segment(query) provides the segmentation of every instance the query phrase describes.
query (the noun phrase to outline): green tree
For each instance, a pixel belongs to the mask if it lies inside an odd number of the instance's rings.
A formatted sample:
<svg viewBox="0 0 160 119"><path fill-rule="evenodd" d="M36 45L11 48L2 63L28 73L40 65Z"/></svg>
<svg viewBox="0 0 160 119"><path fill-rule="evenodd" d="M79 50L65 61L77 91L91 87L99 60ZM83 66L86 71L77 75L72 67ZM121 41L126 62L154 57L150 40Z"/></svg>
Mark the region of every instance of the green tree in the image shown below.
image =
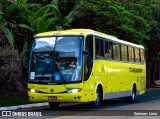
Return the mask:
<svg viewBox="0 0 160 119"><path fill-rule="evenodd" d="M12 32L8 29L6 25L6 21L4 17L3 18L3 14L4 14L2 10L3 6L3 3L6 1L2 0L0 2L0 41L2 45L4 43L2 42L6 39L4 38L7 38L9 43L12 48L14 48L14 40Z"/></svg>
<svg viewBox="0 0 160 119"><path fill-rule="evenodd" d="M80 2L80 8L81 10L78 21L81 21L78 25L76 21L73 25L75 27L81 27L94 29L109 34L119 37L121 39L140 44L144 44L145 41L149 39L149 37L147 33L150 31L150 21L145 17L141 16L141 14L136 13L138 10L138 8L136 12L134 9L128 9L128 7L126 5L119 2L116 1L118 0L107 0L109 1L103 0L98 1L96 0L84 0ZM139 9L141 8L144 9L142 5ZM144 8L147 9L147 8L148 7ZM147 13L146 16L148 15Z"/></svg>
<svg viewBox="0 0 160 119"><path fill-rule="evenodd" d="M4 0L5 1L2 5L3 18L6 19L5 23L6 25L5 26L11 31L10 33L14 34L14 38L16 39L14 44L16 49L20 49L18 50L21 51L28 45L25 44L30 44L30 43L33 38L34 34L41 32L49 31L53 30L57 30L66 29L70 27L70 23L74 20L75 17L78 13L78 9L77 11L78 6L76 7L65 16L62 16L59 10L58 4L58 0L53 0L51 3L44 6L43 4L37 4L37 3L30 0L16 0L15 2L11 2ZM50 1L45 1L48 2Z"/></svg>
<svg viewBox="0 0 160 119"><path fill-rule="evenodd" d="M62 16L59 10L58 6L58 2L57 0L53 0L53 2L52 3L45 6L40 7L36 12L33 12L27 16L27 14L25 14L25 18L27 22L28 21L29 24L20 24L20 26L29 30L35 34L36 33L48 31L53 30L60 30L64 28L69 26L69 24L73 21L75 16L78 14L77 7L76 7L71 11L70 12L67 16L63 17Z"/></svg>
<svg viewBox="0 0 160 119"><path fill-rule="evenodd" d="M80 5L81 12L80 12L78 20L75 22L73 22L72 27L83 28L90 28L95 30L102 31L102 32L116 36L121 39L135 43L144 45L146 50L147 66L147 78L153 85L156 78L157 68L157 59L159 56L160 49L159 51L160 44L159 40L160 36L159 32L160 30L160 1L158 0L128 0L130 1L124 0L98 0L100 1L94 0L78 0L80 1L79 2L75 3ZM79 21L81 22L76 22ZM151 73L154 72L156 73Z"/></svg>

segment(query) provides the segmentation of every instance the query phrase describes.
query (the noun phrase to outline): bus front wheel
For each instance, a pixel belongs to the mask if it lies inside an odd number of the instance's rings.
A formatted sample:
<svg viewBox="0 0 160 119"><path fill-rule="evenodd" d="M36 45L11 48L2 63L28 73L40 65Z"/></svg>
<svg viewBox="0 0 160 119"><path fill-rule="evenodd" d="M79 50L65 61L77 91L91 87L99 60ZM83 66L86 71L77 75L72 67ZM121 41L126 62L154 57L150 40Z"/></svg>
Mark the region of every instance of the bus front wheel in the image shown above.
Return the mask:
<svg viewBox="0 0 160 119"><path fill-rule="evenodd" d="M49 105L51 109L57 109L59 107L60 103L56 102L49 102Z"/></svg>
<svg viewBox="0 0 160 119"><path fill-rule="evenodd" d="M90 102L91 109L92 108L98 108L100 106L101 100L101 92L100 88L97 88L96 95L96 101Z"/></svg>

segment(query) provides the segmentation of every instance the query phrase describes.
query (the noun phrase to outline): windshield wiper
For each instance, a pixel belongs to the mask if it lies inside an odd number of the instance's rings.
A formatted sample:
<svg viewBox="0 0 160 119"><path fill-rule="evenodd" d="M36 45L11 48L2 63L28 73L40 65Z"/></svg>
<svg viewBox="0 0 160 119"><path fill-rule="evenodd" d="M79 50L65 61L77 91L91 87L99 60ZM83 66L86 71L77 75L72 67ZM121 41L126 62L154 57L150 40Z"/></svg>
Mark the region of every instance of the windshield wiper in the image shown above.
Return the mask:
<svg viewBox="0 0 160 119"><path fill-rule="evenodd" d="M63 82L66 82L61 72L60 72L60 69L58 68L58 66L57 66L57 60L56 57L59 57L59 52L55 52L56 55L54 55L54 64L56 68L56 71L58 71L58 72ZM52 81L53 81L53 76L52 76ZM53 66L52 66L53 69ZM53 72L52 75L53 75ZM55 57L55 56L57 56Z"/></svg>
<svg viewBox="0 0 160 119"><path fill-rule="evenodd" d="M45 69L44 70L41 76L41 80L40 78L39 81L40 83L41 81L49 67L50 67L51 63L51 60L53 60L52 57L52 53L49 53L50 62L49 63Z"/></svg>
<svg viewBox="0 0 160 119"><path fill-rule="evenodd" d="M52 74L51 72L52 78L52 83L54 81L53 78L53 73L57 71L59 74L63 82L66 82L63 76L58 67L56 57L58 57L58 52L51 52L53 53L49 53L50 61L46 68L44 70L42 74L41 79L39 79L39 81L40 83L42 79L50 66L51 64L52 68ZM56 70L54 70L54 65L56 68Z"/></svg>
<svg viewBox="0 0 160 119"><path fill-rule="evenodd" d="M64 82L66 82L61 72L60 71L60 70L57 65L57 59L55 58L59 57L59 52L57 51L55 51L55 47L54 46L54 51L50 52L44 52L49 54L49 64L47 65L42 73L40 80L39 78L39 83L40 83L47 71L51 64L52 69L50 70L52 70L51 75L52 82L54 82L54 78L53 77L55 76L53 76L56 71L57 71L60 76L60 79ZM43 55L43 54L41 51L42 55ZM56 47L56 42L55 45Z"/></svg>
<svg viewBox="0 0 160 119"><path fill-rule="evenodd" d="M54 55L53 53L53 57L52 64L53 64L55 65L56 69L57 72L58 70L58 74L59 73L61 78L63 82L66 82L58 67L57 64L56 56L57 57L59 57L59 53L60 52L56 51L56 47L57 41L58 38L56 37L55 43L53 51ZM52 66L52 75L51 73L52 77L52 83L54 81L53 78L53 65Z"/></svg>
<svg viewBox="0 0 160 119"><path fill-rule="evenodd" d="M47 71L51 64L52 70L51 74L52 76L52 82L54 82L53 77L54 72L56 72L56 70L59 74L63 82L66 82L61 72L60 71L60 70L57 65L57 62L56 57L58 57L58 52L50 52L49 55L49 63L46 67L42 73L40 80L39 78L39 83L40 83ZM55 67L55 68L54 69L54 67Z"/></svg>

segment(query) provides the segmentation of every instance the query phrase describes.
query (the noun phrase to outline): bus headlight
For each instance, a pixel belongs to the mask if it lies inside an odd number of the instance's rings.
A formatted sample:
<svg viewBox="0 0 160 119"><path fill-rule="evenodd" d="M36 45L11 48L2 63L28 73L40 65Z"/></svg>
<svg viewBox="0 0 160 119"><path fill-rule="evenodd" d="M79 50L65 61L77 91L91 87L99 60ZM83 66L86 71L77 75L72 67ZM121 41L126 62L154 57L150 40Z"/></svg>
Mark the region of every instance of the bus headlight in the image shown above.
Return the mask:
<svg viewBox="0 0 160 119"><path fill-rule="evenodd" d="M29 89L28 88L29 92L35 93L38 93L39 91L35 89Z"/></svg>
<svg viewBox="0 0 160 119"><path fill-rule="evenodd" d="M34 89L30 89L30 92L35 93L37 91Z"/></svg>
<svg viewBox="0 0 160 119"><path fill-rule="evenodd" d="M66 91L69 93L77 93L81 91L83 89L78 88L76 89L70 89Z"/></svg>

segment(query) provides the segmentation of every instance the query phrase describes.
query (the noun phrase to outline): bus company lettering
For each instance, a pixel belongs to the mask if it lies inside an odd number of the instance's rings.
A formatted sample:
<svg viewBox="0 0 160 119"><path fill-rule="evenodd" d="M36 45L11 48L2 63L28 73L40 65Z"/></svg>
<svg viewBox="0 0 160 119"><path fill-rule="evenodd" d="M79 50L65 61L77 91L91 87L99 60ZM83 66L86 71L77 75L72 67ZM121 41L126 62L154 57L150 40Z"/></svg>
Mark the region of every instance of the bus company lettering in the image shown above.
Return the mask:
<svg viewBox="0 0 160 119"><path fill-rule="evenodd" d="M138 68L129 68L129 72L140 73L142 73L142 69Z"/></svg>

